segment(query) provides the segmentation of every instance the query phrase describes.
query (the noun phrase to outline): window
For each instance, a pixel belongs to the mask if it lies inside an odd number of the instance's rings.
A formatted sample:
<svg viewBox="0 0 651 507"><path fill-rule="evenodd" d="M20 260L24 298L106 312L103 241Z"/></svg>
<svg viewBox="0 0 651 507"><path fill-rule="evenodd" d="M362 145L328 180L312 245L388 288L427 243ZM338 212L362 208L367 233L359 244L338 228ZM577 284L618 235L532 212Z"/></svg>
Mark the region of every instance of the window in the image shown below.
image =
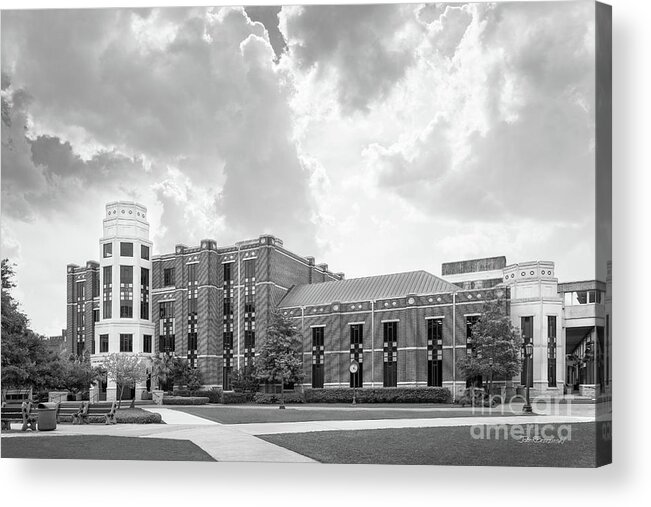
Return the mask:
<svg viewBox="0 0 651 507"><path fill-rule="evenodd" d="M188 277L188 285L196 285L197 283L197 264L195 263L193 264L189 264L187 265Z"/></svg>
<svg viewBox="0 0 651 507"><path fill-rule="evenodd" d="M474 349L475 349L473 341L472 334L473 327L479 319L479 315L474 315L470 316L466 316L466 345L467 353L474 354Z"/></svg>
<svg viewBox="0 0 651 507"><path fill-rule="evenodd" d="M566 292L564 295L565 305L567 306L591 304L602 304L603 295L603 291L597 290L586 290L582 291Z"/></svg>
<svg viewBox="0 0 651 507"><path fill-rule="evenodd" d="M108 258L112 257L112 243L104 243L103 246L103 256L104 258Z"/></svg>
<svg viewBox="0 0 651 507"><path fill-rule="evenodd" d="M159 303L159 323L160 327L159 332L160 335L159 340L159 352L170 352L175 350L175 329L174 306L173 300Z"/></svg>
<svg viewBox="0 0 651 507"><path fill-rule="evenodd" d="M149 246L145 245L141 245L141 258L145 260L149 260L150 258L150 250Z"/></svg>
<svg viewBox="0 0 651 507"><path fill-rule="evenodd" d="M163 285L166 286L173 286L175 283L175 272L174 268L165 268L163 272Z"/></svg>
<svg viewBox="0 0 651 507"><path fill-rule="evenodd" d="M109 335L107 334L103 334L99 336L100 348L99 352L102 353L108 353L109 351Z"/></svg>
<svg viewBox="0 0 651 507"><path fill-rule="evenodd" d="M533 343L533 328L534 330L533 316L526 316L521 318L521 328L522 338L523 344ZM528 382L527 376L529 367L533 364L533 356L529 360L529 364L526 364L526 360L527 359L523 358L523 365L521 375L521 384L526 386ZM532 382L529 382L529 387L533 387Z"/></svg>
<svg viewBox="0 0 651 507"><path fill-rule="evenodd" d="M120 242L120 255L124 257L133 257L133 243L129 242Z"/></svg>
<svg viewBox="0 0 651 507"><path fill-rule="evenodd" d="M120 352L132 352L133 350L133 335L131 334L120 334Z"/></svg>
<svg viewBox="0 0 651 507"><path fill-rule="evenodd" d="M143 352L147 353L151 353L152 351L152 335L143 335Z"/></svg>
<svg viewBox="0 0 651 507"><path fill-rule="evenodd" d="M547 316L548 332L547 349L548 367L548 387L557 387L556 376L557 365L556 354L556 323L557 319L556 316Z"/></svg>
<svg viewBox="0 0 651 507"><path fill-rule="evenodd" d="M76 283L76 287L77 301L79 302L84 300L85 298L85 281L81 281Z"/></svg>
<svg viewBox="0 0 651 507"><path fill-rule="evenodd" d="M232 390L232 371L233 349L233 335L232 331L225 331L223 334L223 359L224 363L223 370L223 390Z"/></svg>
<svg viewBox="0 0 651 507"><path fill-rule="evenodd" d="M149 269L145 268L141 268L141 287L140 285L141 293L140 318L144 320L149 320Z"/></svg>
<svg viewBox="0 0 651 507"><path fill-rule="evenodd" d="M324 388L324 333L325 327L314 327L312 330L312 388Z"/></svg>
<svg viewBox="0 0 651 507"><path fill-rule="evenodd" d="M255 332L250 330L244 330L244 364L245 368L249 368L253 366L253 362L255 357Z"/></svg>
<svg viewBox="0 0 651 507"><path fill-rule="evenodd" d="M99 276L97 273L93 273L92 280L92 297L94 298L98 298L99 296Z"/></svg>
<svg viewBox="0 0 651 507"><path fill-rule="evenodd" d="M256 261L255 259L244 260L244 271L245 281L255 281L255 277Z"/></svg>
<svg viewBox="0 0 651 507"><path fill-rule="evenodd" d="M384 387L397 387L397 351L398 329L398 322L392 321L394 322L383 322L383 352L384 374Z"/></svg>
<svg viewBox="0 0 651 507"><path fill-rule="evenodd" d="M350 373L350 387L363 387L363 324L353 324L349 326L350 328L350 363L354 360L359 364L358 371L355 373Z"/></svg>
<svg viewBox="0 0 651 507"><path fill-rule="evenodd" d="M93 309L93 322L98 322L99 320L99 309Z"/></svg>
<svg viewBox="0 0 651 507"><path fill-rule="evenodd" d="M103 319L112 319L112 266L104 266L103 269Z"/></svg>
<svg viewBox="0 0 651 507"><path fill-rule="evenodd" d="M133 266L120 266L120 318L133 318Z"/></svg>
<svg viewBox="0 0 651 507"><path fill-rule="evenodd" d="M233 263L227 263L223 264L223 278L224 282L231 282L232 280L232 267Z"/></svg>
<svg viewBox="0 0 651 507"><path fill-rule="evenodd" d="M428 319L428 386L442 386L442 339L443 319Z"/></svg>

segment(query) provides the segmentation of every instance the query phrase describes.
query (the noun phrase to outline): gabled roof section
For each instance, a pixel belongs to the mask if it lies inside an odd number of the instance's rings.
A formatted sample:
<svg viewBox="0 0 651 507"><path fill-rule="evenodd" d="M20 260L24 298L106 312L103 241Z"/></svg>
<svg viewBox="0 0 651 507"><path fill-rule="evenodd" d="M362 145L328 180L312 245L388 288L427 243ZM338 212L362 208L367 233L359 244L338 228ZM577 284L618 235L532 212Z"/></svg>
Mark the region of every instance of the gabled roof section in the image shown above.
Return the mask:
<svg viewBox="0 0 651 507"><path fill-rule="evenodd" d="M411 294L420 295L459 291L458 287L423 270L409 272L374 276L336 281L299 285L293 286L280 303L279 307L289 307L308 306L338 302L343 303L401 297Z"/></svg>

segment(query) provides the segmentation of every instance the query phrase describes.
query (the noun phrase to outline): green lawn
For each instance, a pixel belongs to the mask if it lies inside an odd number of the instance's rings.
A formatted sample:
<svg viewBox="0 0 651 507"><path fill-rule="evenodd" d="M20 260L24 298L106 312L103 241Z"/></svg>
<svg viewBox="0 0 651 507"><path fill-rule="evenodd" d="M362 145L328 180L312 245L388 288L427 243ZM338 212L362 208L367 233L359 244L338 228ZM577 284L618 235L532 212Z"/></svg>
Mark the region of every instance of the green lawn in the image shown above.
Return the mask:
<svg viewBox="0 0 651 507"><path fill-rule="evenodd" d="M504 441L502 432L500 439L473 439L469 427L392 429L318 432L266 435L258 437L324 463L353 464L386 464L499 466L593 467L595 462L595 429L593 423L571 424L571 439L561 443L527 442L523 443L510 438Z"/></svg>
<svg viewBox="0 0 651 507"><path fill-rule="evenodd" d="M2 438L1 454L3 458L56 459L89 459L112 460L144 460L167 461L215 461L212 457L190 441L169 439L82 435L76 436L35 436Z"/></svg>
<svg viewBox="0 0 651 507"><path fill-rule="evenodd" d="M487 413L482 414L479 409L475 415L470 409L447 410L443 411L409 410L398 410L394 408L384 407L380 410L361 410L349 406L342 410L335 410L317 407L297 409L288 404L286 410L281 410L276 406L260 407L250 406L242 407L223 405L212 405L214 406L189 407L164 406L168 408L184 412L224 424L279 422L319 421L330 420L364 420L397 419L439 418L481 416L486 417L491 415ZM493 415L498 416L503 414L495 413Z"/></svg>

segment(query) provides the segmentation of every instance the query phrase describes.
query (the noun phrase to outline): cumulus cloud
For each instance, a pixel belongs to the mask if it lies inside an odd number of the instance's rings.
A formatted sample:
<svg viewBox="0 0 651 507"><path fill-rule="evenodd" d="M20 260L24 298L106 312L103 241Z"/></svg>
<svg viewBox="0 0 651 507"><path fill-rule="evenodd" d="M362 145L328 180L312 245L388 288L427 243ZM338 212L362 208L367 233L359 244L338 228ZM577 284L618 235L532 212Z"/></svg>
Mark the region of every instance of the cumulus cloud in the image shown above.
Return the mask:
<svg viewBox="0 0 651 507"><path fill-rule="evenodd" d="M576 199L577 188L594 186L594 91L593 84L594 46L590 43L592 31L588 4L575 4L571 7L551 7L499 6L456 9L448 7L438 19L429 24L430 38L420 49L435 63L437 56L450 61L445 77L453 87L440 105L436 118L416 138L401 139L387 146L373 144L366 152L369 170L387 191L395 192L414 205L435 215L494 222L512 217L524 217L546 220L583 221L592 196ZM452 40L463 34L453 50L439 40L446 28L440 21L450 16L450 12L465 12L460 23L464 30L453 27ZM465 16L469 12L474 19L469 23ZM528 30L516 30L526 22Z"/></svg>
<svg viewBox="0 0 651 507"><path fill-rule="evenodd" d="M329 78L334 80L340 105L346 111L367 110L373 102L387 96L395 83L401 79L414 58L413 44L421 29L414 17L414 6L394 4L390 5L350 5L284 7L280 15L280 27L288 43L288 50L292 63L302 72L315 71L319 79Z"/></svg>

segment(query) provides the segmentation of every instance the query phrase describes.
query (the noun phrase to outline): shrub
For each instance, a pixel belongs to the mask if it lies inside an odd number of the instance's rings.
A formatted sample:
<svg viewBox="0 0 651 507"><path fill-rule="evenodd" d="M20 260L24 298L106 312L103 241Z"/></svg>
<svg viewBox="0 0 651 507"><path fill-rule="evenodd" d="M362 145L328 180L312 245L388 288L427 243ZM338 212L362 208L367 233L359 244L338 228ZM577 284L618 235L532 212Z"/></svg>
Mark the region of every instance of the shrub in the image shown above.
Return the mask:
<svg viewBox="0 0 651 507"><path fill-rule="evenodd" d="M272 393L255 393L253 400L256 404L278 404L281 402L281 398L280 394ZM304 397L302 393L293 392L285 393L284 399L286 404L292 404L305 403Z"/></svg>
<svg viewBox="0 0 651 507"><path fill-rule="evenodd" d="M226 404L236 404L247 403L252 401L254 397L254 393L231 392L227 391L228 392L223 392L222 399L221 403Z"/></svg>
<svg viewBox="0 0 651 507"><path fill-rule="evenodd" d="M173 396L163 396L163 405L202 405L207 404L209 400L207 397Z"/></svg>
<svg viewBox="0 0 651 507"><path fill-rule="evenodd" d="M183 389L173 391L173 396L178 397L191 397L189 396L205 397L209 399L209 403L221 403L222 393L222 389L217 387L209 389L203 390L196 390L193 396L188 389Z"/></svg>
<svg viewBox="0 0 651 507"><path fill-rule="evenodd" d="M403 388L358 388L356 394L356 398L359 403L450 403L452 398L449 389L440 387L405 387ZM305 403L348 403L352 402L353 394L353 388L324 388L320 389L310 388L304 390Z"/></svg>
<svg viewBox="0 0 651 507"><path fill-rule="evenodd" d="M116 412L116 419L117 423L140 424L158 424L162 423L161 414L149 412L145 410L137 408L133 409L121 409ZM100 422L104 422L104 418L102 417Z"/></svg>

